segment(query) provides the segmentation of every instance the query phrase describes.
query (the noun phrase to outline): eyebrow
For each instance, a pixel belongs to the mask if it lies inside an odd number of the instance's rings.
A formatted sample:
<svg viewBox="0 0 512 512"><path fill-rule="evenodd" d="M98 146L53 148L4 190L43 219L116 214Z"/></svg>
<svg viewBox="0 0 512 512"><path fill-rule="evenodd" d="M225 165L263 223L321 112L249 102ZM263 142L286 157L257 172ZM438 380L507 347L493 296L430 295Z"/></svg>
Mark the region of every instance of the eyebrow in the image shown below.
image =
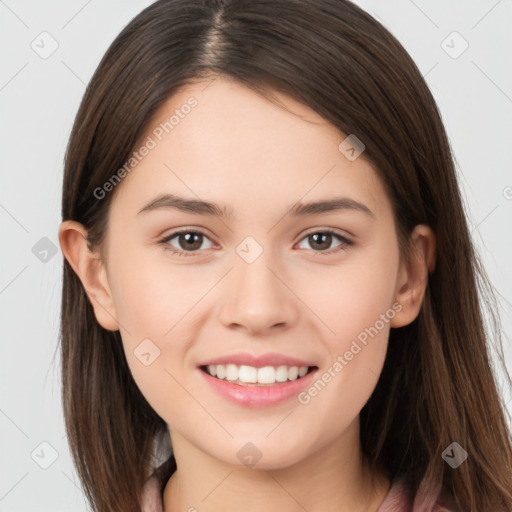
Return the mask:
<svg viewBox="0 0 512 512"><path fill-rule="evenodd" d="M221 206L212 202L181 197L175 194L162 194L148 203L139 211L137 215L153 211L169 209L199 215L205 215L229 219L234 217L232 208L225 206ZM289 210L288 215L295 217L326 213L337 211L355 211L362 212L375 220L375 214L364 204L349 198L341 197L304 203L297 202Z"/></svg>

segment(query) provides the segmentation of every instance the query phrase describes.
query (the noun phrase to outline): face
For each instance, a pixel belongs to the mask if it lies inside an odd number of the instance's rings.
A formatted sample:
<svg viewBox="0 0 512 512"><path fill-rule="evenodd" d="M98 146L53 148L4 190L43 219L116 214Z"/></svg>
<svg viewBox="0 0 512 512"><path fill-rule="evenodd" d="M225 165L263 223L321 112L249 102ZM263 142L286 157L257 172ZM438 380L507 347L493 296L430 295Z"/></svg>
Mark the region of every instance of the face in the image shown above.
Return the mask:
<svg viewBox="0 0 512 512"><path fill-rule="evenodd" d="M139 151L140 163L117 186L111 207L106 245L108 282L129 366L137 385L155 411L167 422L173 441L179 437L205 453L227 463L239 465L245 449L261 453L260 467L283 467L303 459L342 438L358 421L359 413L373 391L384 363L391 320L395 314L400 255L391 204L373 167L361 157L351 160L338 148L345 136L313 111L283 95L278 95L286 110L240 84L219 78L183 87L158 112L140 143L150 149ZM243 379L238 384L207 375L203 368L211 362L210 370L230 380ZM310 207L306 204L337 200L337 207ZM167 193L180 201L154 201ZM295 381L296 374L304 366L310 372ZM200 202L216 204L219 211L204 205ZM254 379L263 381L257 386L247 384ZM276 379L288 381L262 385ZM212 363L231 364L223 368Z"/></svg>

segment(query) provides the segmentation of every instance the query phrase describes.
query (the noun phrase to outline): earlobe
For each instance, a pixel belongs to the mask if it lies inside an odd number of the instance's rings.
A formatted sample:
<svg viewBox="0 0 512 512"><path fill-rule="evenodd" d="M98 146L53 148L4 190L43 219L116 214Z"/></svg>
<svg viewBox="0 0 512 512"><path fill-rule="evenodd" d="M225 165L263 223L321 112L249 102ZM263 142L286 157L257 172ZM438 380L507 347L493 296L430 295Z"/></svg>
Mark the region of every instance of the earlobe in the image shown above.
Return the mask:
<svg viewBox="0 0 512 512"><path fill-rule="evenodd" d="M81 281L93 307L97 321L105 329L115 331L119 329L119 325L104 263L102 262L98 252L89 248L87 238L87 231L83 225L74 221L65 221L60 224L58 235L59 243L64 256Z"/></svg>
<svg viewBox="0 0 512 512"><path fill-rule="evenodd" d="M419 314L428 283L429 274L433 272L435 268L436 241L434 233L430 227L425 225L417 225L412 232L410 237L411 247L411 252L407 260L403 262L398 273L395 292L395 299L402 307L391 322L391 327L401 327L412 323Z"/></svg>

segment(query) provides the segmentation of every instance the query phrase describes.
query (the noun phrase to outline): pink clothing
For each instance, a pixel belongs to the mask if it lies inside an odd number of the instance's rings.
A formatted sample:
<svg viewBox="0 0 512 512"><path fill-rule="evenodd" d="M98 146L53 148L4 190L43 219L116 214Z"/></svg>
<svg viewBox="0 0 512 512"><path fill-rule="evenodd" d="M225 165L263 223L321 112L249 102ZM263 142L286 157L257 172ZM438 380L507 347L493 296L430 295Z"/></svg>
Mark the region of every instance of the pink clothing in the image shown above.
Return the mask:
<svg viewBox="0 0 512 512"><path fill-rule="evenodd" d="M413 500L407 491L403 482L398 480L392 484L389 492L379 507L375 512L415 512L413 505ZM143 503L142 512L163 512L163 499L160 490L158 481L155 477L151 477L146 483ZM451 512L444 508L437 506L430 512Z"/></svg>
<svg viewBox="0 0 512 512"><path fill-rule="evenodd" d="M160 484L157 478L153 476L147 480L144 489L141 512L163 512L163 497L160 490Z"/></svg>

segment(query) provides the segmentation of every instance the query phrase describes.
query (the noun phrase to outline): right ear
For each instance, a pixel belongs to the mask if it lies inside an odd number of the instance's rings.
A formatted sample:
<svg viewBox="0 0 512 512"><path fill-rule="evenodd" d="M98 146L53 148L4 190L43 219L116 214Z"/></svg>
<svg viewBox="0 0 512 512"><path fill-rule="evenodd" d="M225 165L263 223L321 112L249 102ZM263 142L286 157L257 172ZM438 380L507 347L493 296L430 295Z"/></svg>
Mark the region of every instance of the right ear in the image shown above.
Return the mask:
<svg viewBox="0 0 512 512"><path fill-rule="evenodd" d="M119 325L105 267L99 255L99 250L91 251L88 246L87 237L87 231L81 223L67 220L61 223L58 234L59 243L64 256L81 281L92 305L98 323L104 328L111 331L119 330Z"/></svg>

